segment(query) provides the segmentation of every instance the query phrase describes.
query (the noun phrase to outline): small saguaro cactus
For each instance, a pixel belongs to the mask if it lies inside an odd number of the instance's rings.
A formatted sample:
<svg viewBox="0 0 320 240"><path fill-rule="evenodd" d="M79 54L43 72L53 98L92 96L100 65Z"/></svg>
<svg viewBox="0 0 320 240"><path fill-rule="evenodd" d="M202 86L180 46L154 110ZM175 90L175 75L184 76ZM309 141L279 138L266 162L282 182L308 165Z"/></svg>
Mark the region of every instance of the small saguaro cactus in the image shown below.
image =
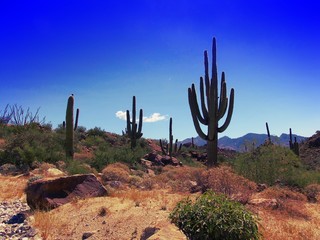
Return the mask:
<svg viewBox="0 0 320 240"><path fill-rule="evenodd" d="M271 137L268 124L266 121L266 126L268 138L268 143L272 143L271 138Z"/></svg>
<svg viewBox="0 0 320 240"><path fill-rule="evenodd" d="M79 110L78 108L76 111L76 115L75 124L74 121L74 98L73 93L68 99L66 113L65 127L66 131L66 145L65 143L66 149L66 157L69 158L73 158L74 152L74 132L76 129L78 124Z"/></svg>
<svg viewBox="0 0 320 240"><path fill-rule="evenodd" d="M169 127L169 142L164 146L165 145L160 138L160 146L163 154L164 154L171 157L169 158L172 158L173 154L176 154L180 152L182 145L181 143L179 147L178 146L178 140L177 138L174 144L173 143L172 126L172 118L170 118Z"/></svg>
<svg viewBox="0 0 320 240"><path fill-rule="evenodd" d="M225 78L225 74L223 71L221 78L220 97L218 91L218 77L216 59L216 39L213 37L212 52L212 71L211 82L209 78L208 54L206 50L204 54L205 77L200 77L200 93L202 116L200 112L196 92L194 83L188 90L188 95L189 105L194 125L197 132L201 138L207 141L207 165L210 167L217 165L218 141L218 133L222 133L226 130L230 123L233 111L234 101L234 90L232 87L229 100L227 96L227 90ZM219 127L219 122L226 114L228 106L229 101L229 107L227 115L223 124ZM208 126L207 134L204 133L200 126L200 123ZM203 89L205 84L205 90Z"/></svg>
<svg viewBox="0 0 320 240"><path fill-rule="evenodd" d="M141 132L142 130L143 115L143 111L141 108L139 114L139 120L137 125L136 120L136 101L135 96L133 96L132 113L132 120L130 117L130 113L128 109L126 112L126 114L127 126L125 130L126 135L130 138L131 142L131 149L134 149L136 146L136 141L142 137L143 133Z"/></svg>
<svg viewBox="0 0 320 240"><path fill-rule="evenodd" d="M297 139L298 138L294 137L294 143L292 140L292 130L290 127L289 132L289 138L290 136L289 145L290 149L298 156L299 156L299 142L298 144Z"/></svg>

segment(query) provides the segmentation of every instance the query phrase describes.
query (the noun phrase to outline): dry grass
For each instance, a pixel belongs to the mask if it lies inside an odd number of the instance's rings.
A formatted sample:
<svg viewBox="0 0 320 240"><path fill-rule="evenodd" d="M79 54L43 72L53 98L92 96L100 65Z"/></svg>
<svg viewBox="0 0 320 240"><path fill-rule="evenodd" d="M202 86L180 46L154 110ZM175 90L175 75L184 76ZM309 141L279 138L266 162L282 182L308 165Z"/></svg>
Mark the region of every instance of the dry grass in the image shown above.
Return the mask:
<svg viewBox="0 0 320 240"><path fill-rule="evenodd" d="M320 190L320 184L311 184L307 186L306 186L304 190L305 193L309 202L316 202L320 200L319 196Z"/></svg>
<svg viewBox="0 0 320 240"><path fill-rule="evenodd" d="M211 189L216 192L222 193L229 196L231 198L242 203L246 203L250 197L256 190L257 187L255 183L245 178L234 173L234 172L230 167L226 166L222 166L217 168L213 168L203 172L200 179L201 184L204 189Z"/></svg>
<svg viewBox="0 0 320 240"><path fill-rule="evenodd" d="M24 190L26 186L27 182L27 178L23 176L4 176L0 175L0 201L10 200L17 199L22 199L24 195Z"/></svg>
<svg viewBox="0 0 320 240"><path fill-rule="evenodd" d="M33 226L37 229L39 230L41 238L44 240L46 240L53 239L51 235L52 229L58 228L56 227L59 226L59 219L51 212L46 212L36 211L33 216Z"/></svg>
<svg viewBox="0 0 320 240"><path fill-rule="evenodd" d="M188 195L178 194L170 194L169 191L164 189L160 190L154 190L146 191L135 189L126 189L128 190L113 192L114 193L110 196L114 198L119 198L123 203L125 200L129 200L133 201L135 207L143 206L145 207L149 205L158 206L159 209L164 210L173 210L173 209L178 201L187 196ZM173 198L171 197L174 196Z"/></svg>
<svg viewBox="0 0 320 240"><path fill-rule="evenodd" d="M265 240L281 240L285 239L294 240L305 240L320 239L320 232L319 228L320 224L320 208L319 204L306 204L305 207L304 213L309 216L308 219L300 218L293 218L281 212L275 211L260 211L259 216L262 227L260 229L263 235Z"/></svg>
<svg viewBox="0 0 320 240"><path fill-rule="evenodd" d="M46 221L46 217L51 224L51 227L40 223L36 225L38 230L48 239L81 239L83 232L92 232L95 234L89 239L106 239L115 240L140 239L145 229L151 227L159 228L163 230L167 233L169 228L171 234L168 239L186 239L181 232L178 231L176 227L173 227L168 218L170 206L174 207L176 203L184 197L183 195L173 194L166 195L164 191L147 191L129 190L128 195L124 192L120 192L111 197L103 197L80 200L75 203L69 203L51 211L42 214L36 213L35 219ZM164 204L168 206L168 210L160 209ZM135 201L141 201L140 205L136 206ZM136 238L131 237L136 236Z"/></svg>
<svg viewBox="0 0 320 240"><path fill-rule="evenodd" d="M168 188L172 190L172 192L176 192L183 193L190 192L192 187L196 184L199 178L199 177L204 169L188 167L189 166L179 167L167 166L163 168L163 172L155 177L154 178L155 185L159 187L164 189Z"/></svg>
<svg viewBox="0 0 320 240"><path fill-rule="evenodd" d="M120 181L123 183L128 183L130 178L130 169L125 164L119 163L109 164L106 168L105 167L102 171L102 175L101 177L104 182L111 181Z"/></svg>
<svg viewBox="0 0 320 240"><path fill-rule="evenodd" d="M311 218L305 208L306 203L307 199L305 195L301 193L293 191L287 188L271 187L260 193L255 194L254 198L275 199L277 203L277 207L273 209L272 213L276 215L280 215L287 218L307 220Z"/></svg>

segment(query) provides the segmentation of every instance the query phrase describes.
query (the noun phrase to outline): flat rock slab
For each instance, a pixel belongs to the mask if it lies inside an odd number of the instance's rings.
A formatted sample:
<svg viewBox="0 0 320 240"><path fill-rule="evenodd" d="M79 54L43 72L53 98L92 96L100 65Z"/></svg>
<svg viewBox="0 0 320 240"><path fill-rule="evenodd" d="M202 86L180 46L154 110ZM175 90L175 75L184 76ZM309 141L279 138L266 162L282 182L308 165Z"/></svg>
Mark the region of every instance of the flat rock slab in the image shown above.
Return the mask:
<svg viewBox="0 0 320 240"><path fill-rule="evenodd" d="M107 191L105 188L97 179L93 174L82 174L76 175L63 177L47 180L40 179L28 185L25 191L27 198L27 203L31 209L49 210L57 207L67 203L75 199L80 199L92 197L98 197L107 195Z"/></svg>

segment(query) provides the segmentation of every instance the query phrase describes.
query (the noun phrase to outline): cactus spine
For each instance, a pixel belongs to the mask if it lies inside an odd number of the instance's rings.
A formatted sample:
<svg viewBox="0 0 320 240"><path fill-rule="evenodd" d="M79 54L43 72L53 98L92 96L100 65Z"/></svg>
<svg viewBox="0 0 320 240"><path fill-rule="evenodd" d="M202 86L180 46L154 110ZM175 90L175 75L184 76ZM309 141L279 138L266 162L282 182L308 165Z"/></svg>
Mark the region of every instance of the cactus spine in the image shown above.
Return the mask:
<svg viewBox="0 0 320 240"><path fill-rule="evenodd" d="M73 158L74 152L74 131L76 130L78 122L79 113L79 109L76 110L76 114L75 125L74 124L74 114L73 116L74 108L74 98L73 93L68 99L66 113L65 127L66 129L66 157L69 158Z"/></svg>
<svg viewBox="0 0 320 240"><path fill-rule="evenodd" d="M194 84L188 90L188 99L194 125L199 136L203 139L207 141L207 165L210 167L217 164L218 142L218 133L225 131L230 123L233 111L234 101L234 90L232 87L229 100L227 96L227 90L224 71L222 72L220 92L220 98L218 95L218 82L216 58L216 39L213 37L212 54L212 71L211 82L209 76L208 55L206 50L204 53L205 78L200 77L200 93L202 116L200 113L199 106L197 100L196 92ZM229 107L226 119L223 125L219 126L219 122L224 116L228 107L228 99L229 101ZM200 126L200 123L208 126L207 134L204 133ZM206 90L204 92L204 81Z"/></svg>
<svg viewBox="0 0 320 240"><path fill-rule="evenodd" d="M178 149L178 140L177 138L174 144L173 143L172 126L172 118L170 118L169 127L169 144L168 142L165 147L164 145L165 145L160 138L160 146L163 154L164 154L171 157L169 158L172 158L173 154L177 154L181 149L182 145L181 143Z"/></svg>
<svg viewBox="0 0 320 240"><path fill-rule="evenodd" d="M130 138L131 142L131 149L134 149L136 146L136 141L142 137L143 133L141 132L142 130L143 115L143 111L144 110L140 109L139 117L139 121L137 125L136 120L136 101L135 96L133 96L132 111L132 120L130 117L130 113L128 109L126 112L127 127L125 131L127 136Z"/></svg>
<svg viewBox="0 0 320 240"><path fill-rule="evenodd" d="M298 138L294 137L294 143L292 140L292 131L290 127L289 131L290 135L289 146L292 151L298 156L299 156L299 142L298 144L297 139Z"/></svg>

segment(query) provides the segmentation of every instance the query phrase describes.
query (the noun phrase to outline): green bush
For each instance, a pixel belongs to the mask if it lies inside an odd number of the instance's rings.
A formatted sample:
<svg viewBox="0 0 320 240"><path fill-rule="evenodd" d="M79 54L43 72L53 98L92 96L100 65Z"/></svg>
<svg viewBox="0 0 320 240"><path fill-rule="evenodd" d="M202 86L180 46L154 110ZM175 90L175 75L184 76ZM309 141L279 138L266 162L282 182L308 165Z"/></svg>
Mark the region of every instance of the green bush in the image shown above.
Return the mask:
<svg viewBox="0 0 320 240"><path fill-rule="evenodd" d="M100 172L103 168L109 164L113 163L118 162L126 163L132 167L134 167L137 162L146 154L150 151L142 142L141 144L137 144L136 148L132 150L130 144L128 144L121 146L110 146L108 143L100 144L94 152L94 157L91 162L90 165Z"/></svg>
<svg viewBox="0 0 320 240"><path fill-rule="evenodd" d="M184 232L188 239L197 240L205 240L209 239L224 240L252 240L259 239L260 235L258 231L257 219L239 203L228 199L225 195L217 194L212 191L208 191L202 195L193 203L190 199L186 199L179 202L173 211L169 216L171 220L178 228Z"/></svg>
<svg viewBox="0 0 320 240"><path fill-rule="evenodd" d="M256 149L252 152L239 154L236 158L234 162L234 167L237 173L249 179L258 183L265 183L269 185L274 185L278 181L284 184L294 186L298 186L302 187L306 185L311 178L315 179L315 177L310 175L305 169L302 164L298 156L295 155L290 149L276 145L263 145ZM305 178L307 174L310 177Z"/></svg>
<svg viewBox="0 0 320 240"><path fill-rule="evenodd" d="M76 160L68 159L66 163L66 170L70 175L79 174L86 174L91 173L90 169L83 163L80 162Z"/></svg>
<svg viewBox="0 0 320 240"><path fill-rule="evenodd" d="M52 131L48 128L40 128L35 125L31 125L27 126L13 126L9 131L13 131L6 139L6 144L1 155L0 164L7 163L11 163L17 166L22 166L31 167L33 162L43 162L54 163L64 158L64 151L63 142L56 133Z"/></svg>

